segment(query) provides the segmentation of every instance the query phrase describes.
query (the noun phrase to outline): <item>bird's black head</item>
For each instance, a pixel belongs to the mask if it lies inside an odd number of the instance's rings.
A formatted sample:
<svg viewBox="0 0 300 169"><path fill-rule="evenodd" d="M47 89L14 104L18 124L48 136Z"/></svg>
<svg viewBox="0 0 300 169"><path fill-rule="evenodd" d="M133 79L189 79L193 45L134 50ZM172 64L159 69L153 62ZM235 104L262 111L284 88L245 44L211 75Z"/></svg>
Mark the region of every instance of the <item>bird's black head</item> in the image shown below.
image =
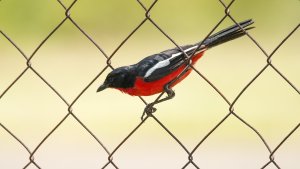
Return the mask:
<svg viewBox="0 0 300 169"><path fill-rule="evenodd" d="M97 92L101 91L107 88L129 88L134 86L134 83L136 78L133 67L131 66L126 66L118 68L117 68L108 74L104 82L97 90Z"/></svg>

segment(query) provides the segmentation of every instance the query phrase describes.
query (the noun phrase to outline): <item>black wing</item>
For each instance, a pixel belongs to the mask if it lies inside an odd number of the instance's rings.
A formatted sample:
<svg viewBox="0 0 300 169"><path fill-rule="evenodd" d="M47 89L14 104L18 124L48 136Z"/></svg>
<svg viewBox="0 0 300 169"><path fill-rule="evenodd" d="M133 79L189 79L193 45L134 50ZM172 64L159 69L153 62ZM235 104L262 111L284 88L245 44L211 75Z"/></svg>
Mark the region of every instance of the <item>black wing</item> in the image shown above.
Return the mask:
<svg viewBox="0 0 300 169"><path fill-rule="evenodd" d="M185 58L184 54L177 48L173 48L175 49L170 49L157 54L153 55L147 57L142 60L136 65L137 67L138 76L144 77L144 80L147 82L155 81L171 73L178 68L183 64L184 64ZM188 55L192 53L197 46L198 45L187 45L181 47Z"/></svg>

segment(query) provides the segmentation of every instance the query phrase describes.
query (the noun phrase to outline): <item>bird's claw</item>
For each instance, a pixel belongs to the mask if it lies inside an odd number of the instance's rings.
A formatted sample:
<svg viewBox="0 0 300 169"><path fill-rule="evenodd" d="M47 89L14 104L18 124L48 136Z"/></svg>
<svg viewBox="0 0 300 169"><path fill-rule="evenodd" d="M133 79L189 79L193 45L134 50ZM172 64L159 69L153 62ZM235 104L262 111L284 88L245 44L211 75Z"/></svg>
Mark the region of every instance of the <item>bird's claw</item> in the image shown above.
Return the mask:
<svg viewBox="0 0 300 169"><path fill-rule="evenodd" d="M171 88L170 90L169 85L166 85L164 88L164 89L168 96L168 99L172 99L175 95L175 93Z"/></svg>
<svg viewBox="0 0 300 169"><path fill-rule="evenodd" d="M145 107L145 108L143 113L141 117L141 120L144 120L145 118L145 116L151 116L153 112L154 113L157 109L152 106L155 105L151 103L149 104Z"/></svg>
<svg viewBox="0 0 300 169"><path fill-rule="evenodd" d="M175 92L171 89L170 88L168 83L166 86L165 84L164 90L167 94L168 96L165 98L149 104L147 105L146 106L142 115L141 118L142 121L146 118L144 117L151 116L157 109L153 107L154 105L155 104L160 103L166 100L172 99L175 95Z"/></svg>

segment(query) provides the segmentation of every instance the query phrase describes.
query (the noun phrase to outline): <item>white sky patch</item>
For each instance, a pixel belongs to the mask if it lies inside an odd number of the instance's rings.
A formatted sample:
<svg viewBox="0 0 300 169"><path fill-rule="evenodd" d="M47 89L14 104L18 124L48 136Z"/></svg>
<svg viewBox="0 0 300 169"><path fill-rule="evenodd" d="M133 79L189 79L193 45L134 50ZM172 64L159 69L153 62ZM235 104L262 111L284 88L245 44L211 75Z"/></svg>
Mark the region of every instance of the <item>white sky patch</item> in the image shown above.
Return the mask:
<svg viewBox="0 0 300 169"><path fill-rule="evenodd" d="M171 54L173 55L169 58L165 60L159 62L152 67L146 72L145 77L146 78L148 77L156 70L169 65L170 64L170 60L176 57L181 55L183 52L177 52L179 53ZM186 52L187 52L191 50L195 49L199 46L198 45L191 47L183 51Z"/></svg>

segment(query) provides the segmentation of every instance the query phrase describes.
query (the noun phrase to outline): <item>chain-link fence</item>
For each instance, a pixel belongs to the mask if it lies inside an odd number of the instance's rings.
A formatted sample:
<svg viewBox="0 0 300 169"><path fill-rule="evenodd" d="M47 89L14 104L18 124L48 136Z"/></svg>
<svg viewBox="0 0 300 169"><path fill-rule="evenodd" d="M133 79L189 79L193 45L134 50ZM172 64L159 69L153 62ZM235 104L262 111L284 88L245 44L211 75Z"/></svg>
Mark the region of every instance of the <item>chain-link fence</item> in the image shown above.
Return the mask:
<svg viewBox="0 0 300 169"><path fill-rule="evenodd" d="M38 44L33 52L29 55L25 54L22 49L12 37L4 31L0 30L2 36L1 41L6 40L17 51L24 57L24 62L26 66L4 90L0 94L0 103L8 92L19 82L22 77L31 72L30 76L36 76L55 94L57 99L64 103L67 113L60 120L44 137L33 150L1 120L0 125L3 131L9 134L12 140L16 141L27 151L29 160L22 168L42 168L46 167L39 164L35 159L39 150L52 135L70 118L74 118L85 130L101 147L100 151L107 153L107 159L106 164L97 168L124 168L118 165L118 160L114 158L120 149L128 140L135 133L150 119L153 119L162 129L168 133L171 137L182 149L185 152L186 162L177 168L201 168L202 164L194 161L194 154L221 125L231 117L235 118L244 126L250 129L255 136L262 142L268 155L268 159L260 168L281 168L281 164L276 161L276 153L298 129L300 125L299 123L291 129L281 141L280 143L272 147L256 127L252 125L239 115L234 109L236 103L252 84L269 68L279 77L286 82L286 86L292 89L294 93L300 94L300 92L296 85L276 66L272 62L272 57L290 37L292 37L298 30L300 23L295 23L295 26L269 54L259 42L251 34L247 33L246 35L256 47L265 57L265 64L256 74L239 92L233 100L228 99L226 95L212 82L195 67L191 65L190 66L202 79L206 81L209 86L215 90L223 101L227 103L228 113L210 130L207 133L192 149L188 148L157 116L156 114L149 114L131 131L129 131L127 136L113 149L107 148L107 143L102 142L101 135L97 135L74 113L72 108L80 100L83 95L99 77L105 77L104 72L115 68L112 59L123 45L146 23L150 23L163 35L176 46L180 49L180 45L151 17L151 11L157 4L158 0L153 1L148 7L142 1L138 0L136 2L144 11L144 18L113 51L111 54L107 54L103 48L73 19L71 14L73 6L77 3L77 0L73 1L68 7L62 0L56 0L65 12L65 16L55 28L45 37L43 41ZM37 70L35 64L31 63L36 54L47 41L51 37L67 22L65 21L70 21L98 50L105 58L106 64L99 72L77 95L75 99L71 100L65 98L63 94L56 89L55 84L50 83L44 75ZM223 16L208 33L206 38L210 35L222 24L226 18L236 24L239 22L230 12L230 8L235 2L235 0L231 1L227 4L221 0L217 1L225 12ZM141 96L140 99L145 105L150 104ZM164 92L155 99L155 102L162 97ZM0 109L1 113L6 113L1 111L1 106ZM22 119L14 119L17 121ZM294 109L300 108L295 107Z"/></svg>

